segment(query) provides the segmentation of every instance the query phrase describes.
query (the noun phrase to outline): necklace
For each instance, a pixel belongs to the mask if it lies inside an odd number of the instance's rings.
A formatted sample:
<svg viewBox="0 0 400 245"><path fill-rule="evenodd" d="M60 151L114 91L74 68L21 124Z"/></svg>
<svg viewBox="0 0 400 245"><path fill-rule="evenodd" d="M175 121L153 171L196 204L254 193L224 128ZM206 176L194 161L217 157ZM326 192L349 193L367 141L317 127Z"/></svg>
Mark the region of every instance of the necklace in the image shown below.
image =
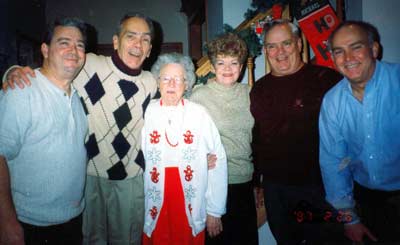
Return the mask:
<svg viewBox="0 0 400 245"><path fill-rule="evenodd" d="M180 106L179 104L175 107L165 107L163 114L164 114L165 121L165 128L164 133L167 144L173 148L178 146L179 144L179 140L183 127L184 116L183 109L184 104L182 99L182 103ZM162 103L161 106L163 106Z"/></svg>
<svg viewBox="0 0 400 245"><path fill-rule="evenodd" d="M174 147L178 146L179 142L178 140L176 144L172 144L169 140L168 135L166 129L165 131L165 135L166 141L168 144L169 145L172 147Z"/></svg>

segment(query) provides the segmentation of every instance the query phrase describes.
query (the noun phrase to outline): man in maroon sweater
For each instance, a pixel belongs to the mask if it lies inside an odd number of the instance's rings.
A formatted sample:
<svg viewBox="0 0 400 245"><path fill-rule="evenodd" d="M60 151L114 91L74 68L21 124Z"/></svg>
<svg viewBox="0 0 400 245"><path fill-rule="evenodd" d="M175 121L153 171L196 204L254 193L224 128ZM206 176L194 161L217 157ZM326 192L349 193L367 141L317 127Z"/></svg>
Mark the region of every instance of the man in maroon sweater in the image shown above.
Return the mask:
<svg viewBox="0 0 400 245"><path fill-rule="evenodd" d="M343 225L336 223L336 214L325 201L323 188L319 166L318 141L318 117L323 95L337 82L342 78L340 74L329 68L303 63L301 56L302 43L297 26L285 20L277 20L270 22L264 32L264 47L263 51L271 67L271 72L258 80L250 93L251 103L251 111L255 119L255 124L253 134L253 151L257 180L261 179L260 183L263 190L265 206L267 210L269 225L278 244L317 244L324 241L331 241L331 237L336 237L334 230L338 230L338 235Z"/></svg>

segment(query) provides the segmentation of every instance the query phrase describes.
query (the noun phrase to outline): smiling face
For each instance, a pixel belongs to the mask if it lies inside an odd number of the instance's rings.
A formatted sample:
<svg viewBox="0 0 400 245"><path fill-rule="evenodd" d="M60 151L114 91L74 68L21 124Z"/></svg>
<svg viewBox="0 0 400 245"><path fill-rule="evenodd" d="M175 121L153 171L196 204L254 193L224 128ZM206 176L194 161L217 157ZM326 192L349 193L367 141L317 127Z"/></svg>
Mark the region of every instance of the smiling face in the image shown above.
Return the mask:
<svg viewBox="0 0 400 245"><path fill-rule="evenodd" d="M353 85L364 87L373 75L375 68L375 62L379 49L379 44L375 42L372 44L369 43L367 33L365 32L359 27L355 25L351 25L349 26L345 26L338 30L332 40L332 57L335 64L340 73L342 73L351 83Z"/></svg>
<svg viewBox="0 0 400 245"><path fill-rule="evenodd" d="M264 42L264 47L263 51L271 67L271 73L276 76L282 76L289 75L294 73L302 67L303 63L300 54L302 47L301 39L294 35L291 30L290 26L286 24L282 24L275 26L269 31L265 37Z"/></svg>
<svg viewBox="0 0 400 245"><path fill-rule="evenodd" d="M54 75L59 79L72 80L78 73L82 67L85 61L85 46L82 34L77 27L63 26L58 26L54 28L54 33L49 45L43 43L41 47L42 52L44 59L43 68L44 72L50 73Z"/></svg>
<svg viewBox="0 0 400 245"><path fill-rule="evenodd" d="M225 86L231 86L235 83L236 83L240 75L241 70L242 68L242 64L240 64L238 57L226 56L221 55L217 55L215 62L212 66L212 72L214 72L216 76L216 82L217 82Z"/></svg>
<svg viewBox="0 0 400 245"><path fill-rule="evenodd" d="M171 106L176 106L183 96L186 89L187 83L186 85L185 71L182 65L175 63L171 63L164 65L160 71L159 82L159 86L162 100L164 105Z"/></svg>
<svg viewBox="0 0 400 245"><path fill-rule="evenodd" d="M120 32L118 36L114 34L113 41L114 49L116 49L120 58L129 68L134 69L140 69L144 61L150 54L152 46L151 43L151 36L150 29L148 25L144 19L137 17L133 17L124 21Z"/></svg>

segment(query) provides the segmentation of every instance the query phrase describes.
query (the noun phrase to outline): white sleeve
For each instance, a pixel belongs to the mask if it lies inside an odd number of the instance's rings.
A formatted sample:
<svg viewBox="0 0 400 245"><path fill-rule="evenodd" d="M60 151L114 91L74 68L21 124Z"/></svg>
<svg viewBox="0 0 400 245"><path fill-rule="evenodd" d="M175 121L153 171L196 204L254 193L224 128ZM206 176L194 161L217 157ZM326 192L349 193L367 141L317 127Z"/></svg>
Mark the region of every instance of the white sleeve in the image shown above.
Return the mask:
<svg viewBox="0 0 400 245"><path fill-rule="evenodd" d="M227 160L225 151L223 146L221 142L220 136L218 130L215 125L210 116L206 113L204 126L205 130L205 135L208 146L211 154L215 154L217 157L216 167L212 169L208 170L208 182L206 194L206 198L207 202L206 207L207 214L211 215L215 217L221 217L226 211L227 187L228 183L227 168Z"/></svg>

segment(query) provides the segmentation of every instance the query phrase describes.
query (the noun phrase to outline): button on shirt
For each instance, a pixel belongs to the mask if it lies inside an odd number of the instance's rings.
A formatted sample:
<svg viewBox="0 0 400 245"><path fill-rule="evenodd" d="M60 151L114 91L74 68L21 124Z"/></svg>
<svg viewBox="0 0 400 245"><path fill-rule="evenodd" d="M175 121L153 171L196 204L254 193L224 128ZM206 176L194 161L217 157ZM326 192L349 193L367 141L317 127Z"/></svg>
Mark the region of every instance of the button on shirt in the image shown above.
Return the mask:
<svg viewBox="0 0 400 245"><path fill-rule="evenodd" d="M64 92L48 80L39 70L35 70L36 78L30 78L33 85L24 89L17 89L4 93L0 92L0 152L7 160L10 175L12 196L19 220L26 223L41 226L45 226L63 223L77 216L82 212L84 205L83 194L86 172L86 165L87 159L84 141L88 128L85 112L78 95L75 90L71 87L71 96L64 96Z"/></svg>
<svg viewBox="0 0 400 245"><path fill-rule="evenodd" d="M353 96L349 81L345 78L328 92L324 98L319 119L320 141L320 165L328 201L337 209L354 208L354 203L352 189L354 180L361 185L371 189L384 190L400 190L400 64L391 64L377 61L375 71L372 78L367 84L362 103Z"/></svg>

